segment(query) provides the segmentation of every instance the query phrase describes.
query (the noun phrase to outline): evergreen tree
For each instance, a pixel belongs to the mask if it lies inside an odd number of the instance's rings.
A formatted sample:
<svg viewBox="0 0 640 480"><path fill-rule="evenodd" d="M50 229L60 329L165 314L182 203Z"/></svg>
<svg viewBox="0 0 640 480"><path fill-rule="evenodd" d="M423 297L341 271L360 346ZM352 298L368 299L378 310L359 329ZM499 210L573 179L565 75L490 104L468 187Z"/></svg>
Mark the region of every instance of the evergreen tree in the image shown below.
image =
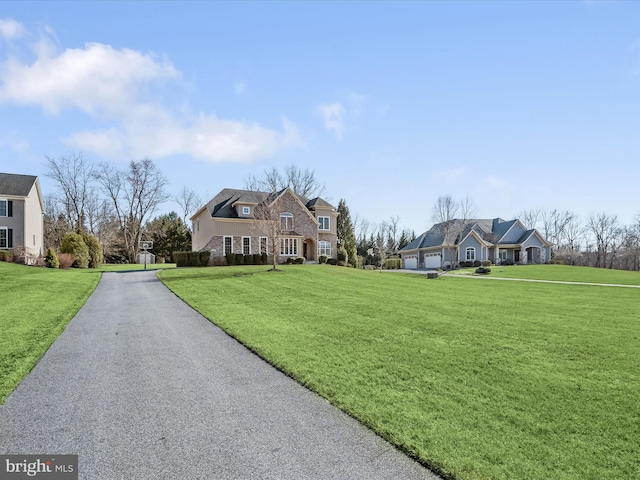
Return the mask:
<svg viewBox="0 0 640 480"><path fill-rule="evenodd" d="M357 266L357 244L349 211L349 210L344 199L341 199L338 204L337 233L338 251L342 248L346 249L348 263L355 267Z"/></svg>
<svg viewBox="0 0 640 480"><path fill-rule="evenodd" d="M145 234L152 239L154 243L153 253L160 257L167 258L174 262L173 252L180 251L191 251L191 233L189 229L175 211L168 214L162 215L153 219L145 225Z"/></svg>

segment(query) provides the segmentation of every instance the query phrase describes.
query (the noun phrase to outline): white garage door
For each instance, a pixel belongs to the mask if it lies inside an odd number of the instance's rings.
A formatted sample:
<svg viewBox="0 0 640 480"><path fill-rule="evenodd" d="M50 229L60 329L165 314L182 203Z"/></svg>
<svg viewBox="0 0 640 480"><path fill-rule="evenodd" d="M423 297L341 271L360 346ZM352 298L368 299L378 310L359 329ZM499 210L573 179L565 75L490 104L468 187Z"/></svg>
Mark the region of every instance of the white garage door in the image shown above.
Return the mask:
<svg viewBox="0 0 640 480"><path fill-rule="evenodd" d="M417 267L417 256L407 256L409 257L404 257L404 268L407 269L416 269Z"/></svg>
<svg viewBox="0 0 640 480"><path fill-rule="evenodd" d="M441 255L439 254L425 254L425 268L440 268L441 266Z"/></svg>

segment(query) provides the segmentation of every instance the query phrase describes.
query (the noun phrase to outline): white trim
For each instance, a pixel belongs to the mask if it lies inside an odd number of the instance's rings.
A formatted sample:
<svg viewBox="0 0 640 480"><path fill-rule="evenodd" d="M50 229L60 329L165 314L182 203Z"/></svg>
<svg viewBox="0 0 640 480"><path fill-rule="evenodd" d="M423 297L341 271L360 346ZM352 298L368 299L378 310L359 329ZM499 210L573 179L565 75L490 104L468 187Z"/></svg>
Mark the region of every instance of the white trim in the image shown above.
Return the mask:
<svg viewBox="0 0 640 480"><path fill-rule="evenodd" d="M288 212L281 212L280 215L280 228L285 231L293 231L294 229L294 217L292 213ZM283 218L288 220L285 221L285 225L283 227ZM289 227L288 223L290 218L290 228L287 227Z"/></svg>
<svg viewBox="0 0 640 480"><path fill-rule="evenodd" d="M234 253L233 250L233 236L230 236L226 235L224 236L223 237L223 252L226 256L227 253ZM226 245L226 239L229 238L230 240L230 250L231 251L227 252Z"/></svg>
<svg viewBox="0 0 640 480"><path fill-rule="evenodd" d="M268 237L264 236L260 236L262 237L259 237L259 249L261 255L263 253L267 254L268 256L268 245L269 247ZM263 240L264 242L264 252L262 250Z"/></svg>
<svg viewBox="0 0 640 480"><path fill-rule="evenodd" d="M328 257L331 257L331 243L323 240L324 241L318 241L318 256L324 255Z"/></svg>
<svg viewBox="0 0 640 480"><path fill-rule="evenodd" d="M252 254L251 249L251 237L245 236L243 236L242 239L242 253L245 255L250 255ZM248 253L245 252L245 240L248 240Z"/></svg>
<svg viewBox="0 0 640 480"><path fill-rule="evenodd" d="M248 206L243 206L242 209L242 214L245 215L250 215L250 207Z"/></svg>
<svg viewBox="0 0 640 480"><path fill-rule="evenodd" d="M6 198L0 198L0 202L5 202L5 213L4 215L0 215L0 217L8 217L8 213L9 207L8 202L10 201Z"/></svg>
<svg viewBox="0 0 640 480"><path fill-rule="evenodd" d="M318 229L322 231L329 231L330 229L330 217L328 216L318 216L317 219L319 224L318 225ZM320 220L322 219L326 219L326 228L323 228L323 223L325 222Z"/></svg>
<svg viewBox="0 0 640 480"><path fill-rule="evenodd" d="M466 247L465 250L465 260L468 261L475 261L476 259L476 248L474 247ZM473 258L469 258L469 252L473 251Z"/></svg>
<svg viewBox="0 0 640 480"><path fill-rule="evenodd" d="M0 226L0 231L4 231L5 232L4 237L4 245L0 244L0 248L5 249L12 248L8 246L8 227Z"/></svg>
<svg viewBox="0 0 640 480"><path fill-rule="evenodd" d="M285 256L298 256L298 238L284 237L286 238L281 238L280 243L280 255Z"/></svg>

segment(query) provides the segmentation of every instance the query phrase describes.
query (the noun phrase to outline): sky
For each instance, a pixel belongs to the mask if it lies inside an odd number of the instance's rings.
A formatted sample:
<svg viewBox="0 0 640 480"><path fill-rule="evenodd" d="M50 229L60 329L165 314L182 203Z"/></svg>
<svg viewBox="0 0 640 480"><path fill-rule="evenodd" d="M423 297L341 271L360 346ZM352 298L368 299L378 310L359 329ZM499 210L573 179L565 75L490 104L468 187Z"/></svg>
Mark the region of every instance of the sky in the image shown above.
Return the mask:
<svg viewBox="0 0 640 480"><path fill-rule="evenodd" d="M432 226L433 206L439 196L473 200L478 218L515 218L520 212L537 208L568 210L585 219L600 212L617 215L622 224L631 223L640 210L640 1L546 1L278 2L134 1L30 2L0 1L0 172L38 175L45 195L56 188L46 175L46 157L59 158L78 152L93 163L107 161L124 170L130 161L151 158L168 179L173 197L186 185L207 201L224 188L243 188L249 175L293 165L313 171L334 205L344 198L352 217L378 223L397 215L401 227L420 233ZM179 209L169 201L157 214Z"/></svg>

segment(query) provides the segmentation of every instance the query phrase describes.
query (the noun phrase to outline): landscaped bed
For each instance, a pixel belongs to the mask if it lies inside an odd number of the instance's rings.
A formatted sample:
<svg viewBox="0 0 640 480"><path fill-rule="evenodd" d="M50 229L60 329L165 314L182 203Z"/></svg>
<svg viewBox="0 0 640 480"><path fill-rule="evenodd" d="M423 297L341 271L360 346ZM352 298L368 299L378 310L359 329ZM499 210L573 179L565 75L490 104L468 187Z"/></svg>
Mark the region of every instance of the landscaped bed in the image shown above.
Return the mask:
<svg viewBox="0 0 640 480"><path fill-rule="evenodd" d="M448 276L433 281L416 274L387 274L321 265L283 266L282 272L270 273L263 267L194 268L163 271L158 275L174 292L256 352L424 463L445 475L461 479L573 479L632 478L638 475L637 443L640 436L640 330L638 320L640 292L635 289L519 282L478 281ZM599 269L589 274L566 279L599 283Z"/></svg>

